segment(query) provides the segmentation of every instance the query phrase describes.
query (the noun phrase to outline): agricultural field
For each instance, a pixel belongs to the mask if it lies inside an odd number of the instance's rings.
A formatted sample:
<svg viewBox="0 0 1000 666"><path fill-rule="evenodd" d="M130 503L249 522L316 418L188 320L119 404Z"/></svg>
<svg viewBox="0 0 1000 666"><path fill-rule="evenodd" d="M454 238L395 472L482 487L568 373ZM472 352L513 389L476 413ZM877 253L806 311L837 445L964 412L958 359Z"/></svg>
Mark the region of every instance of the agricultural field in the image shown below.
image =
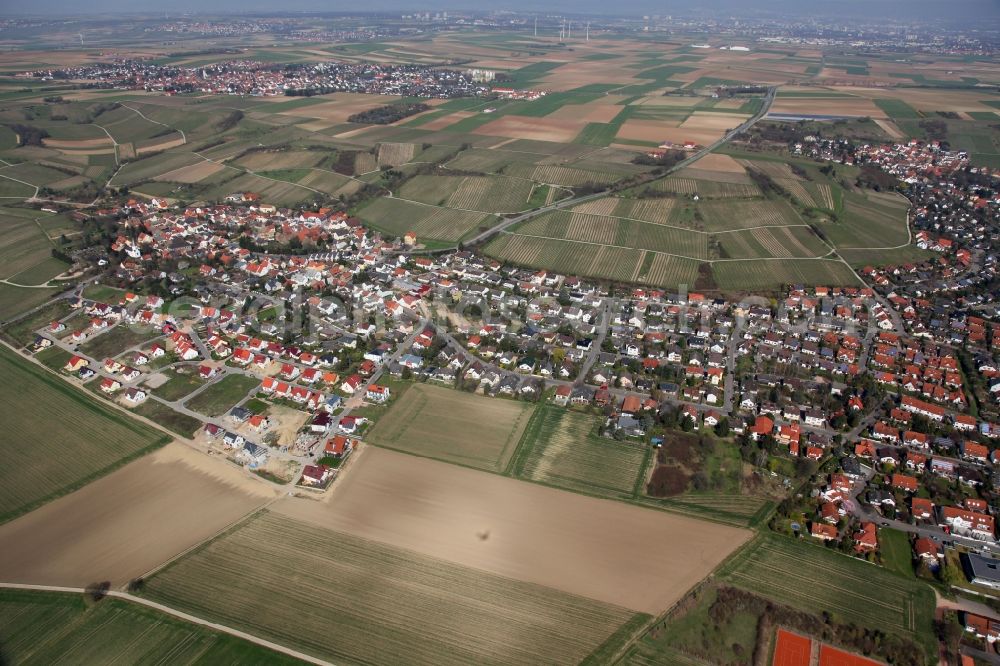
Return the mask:
<svg viewBox="0 0 1000 666"><path fill-rule="evenodd" d="M227 375L199 393L185 403L187 408L211 417L220 416L239 403L261 383L255 378L235 373Z"/></svg>
<svg viewBox="0 0 1000 666"><path fill-rule="evenodd" d="M600 437L596 434L602 420L595 416L581 414L550 405L543 405L538 407L528 424L513 467L513 474L519 478L578 492L612 498L632 498L644 470L647 454L645 447Z"/></svg>
<svg viewBox="0 0 1000 666"><path fill-rule="evenodd" d="M184 444L172 443L156 451L0 527L0 538L6 546L0 550L0 580L45 585L81 587L106 580L115 588L144 575L253 512L278 493L271 486L217 457L211 457Z"/></svg>
<svg viewBox="0 0 1000 666"><path fill-rule="evenodd" d="M734 201L708 201L700 202L698 208L702 218L702 225L705 231L728 231L763 226L776 226L803 225L802 219L790 205L780 200L761 200L749 199Z"/></svg>
<svg viewBox="0 0 1000 666"><path fill-rule="evenodd" d="M526 236L562 239L600 246L608 246L665 253L693 259L708 259L708 238L706 234L690 231L679 227L599 214L583 212L569 212L560 210L538 216L514 228L514 233ZM604 201L614 204L615 200L609 199Z"/></svg>
<svg viewBox="0 0 1000 666"><path fill-rule="evenodd" d="M844 215L836 222L830 222L819 225L823 232L838 249L889 249L910 244L910 236L907 224L907 211L910 203L900 195L872 193L844 192L843 197Z"/></svg>
<svg viewBox="0 0 1000 666"><path fill-rule="evenodd" d="M375 447L365 447L352 462L351 472L338 480L327 501L317 502L290 497L271 506L272 510L287 517L437 559L648 614L662 611L748 537L748 531L618 502L614 502ZM574 568L564 567L572 559Z"/></svg>
<svg viewBox="0 0 1000 666"><path fill-rule="evenodd" d="M545 268L563 273L622 282L635 282L663 287L675 286L679 284L695 284L698 279L699 261L646 251L510 233L503 233L485 246L484 253L495 258L515 264L530 267Z"/></svg>
<svg viewBox="0 0 1000 666"><path fill-rule="evenodd" d="M294 659L229 635L215 632L143 606L108 597L95 604L88 604L81 595L17 590L0 590L0 655L6 663L42 666L57 663L151 663L168 656L172 664L190 666L226 663L264 663L289 666L300 663Z"/></svg>
<svg viewBox="0 0 1000 666"><path fill-rule="evenodd" d="M380 446L488 471L501 472L506 470L532 412L531 406L525 403L488 398L446 388L424 384L413 384L365 436L367 442ZM475 437L469 437L468 423L477 423Z"/></svg>
<svg viewBox="0 0 1000 666"><path fill-rule="evenodd" d="M816 545L773 534L763 534L723 566L719 573L720 578L737 586L787 605L817 614L826 610L843 622L853 622L860 626L877 628L912 639L923 645L934 641L931 623L935 603L933 591L927 586Z"/></svg>
<svg viewBox="0 0 1000 666"><path fill-rule="evenodd" d="M526 209L529 195L532 187L531 181L500 176L431 176L419 175L406 182L396 195L399 198L427 204L460 210L469 210L490 213L503 213L516 212Z"/></svg>
<svg viewBox="0 0 1000 666"><path fill-rule="evenodd" d="M1 445L5 462L0 473L0 521L6 521L107 474L128 461L144 455L164 444L167 438L150 427L143 425L87 396L32 363L5 349L0 349L0 365L4 379L0 394L9 411L4 423L7 434Z"/></svg>
<svg viewBox="0 0 1000 666"><path fill-rule="evenodd" d="M491 664L578 663L636 614L630 610L433 558L265 511L173 564L147 581L143 594L161 602L249 631L331 661L349 663L386 662L416 664ZM280 571L310 571L309 576L289 581ZM244 584L248 575L255 585Z"/></svg>
<svg viewBox="0 0 1000 666"><path fill-rule="evenodd" d="M745 231L736 231L729 233L721 233L716 236L720 244L723 258L730 259L787 258L807 258L823 256L831 252L831 248L822 241L808 226L763 227Z"/></svg>
<svg viewBox="0 0 1000 666"><path fill-rule="evenodd" d="M401 237L408 232L415 232L420 243L422 239L434 241L455 242L480 228L492 226L497 218L490 214L445 208L436 206L416 203L393 198L379 198L358 211L358 216L373 227L393 236Z"/></svg>
<svg viewBox="0 0 1000 666"><path fill-rule="evenodd" d="M713 275L716 283L721 290L746 291L775 289L778 285L796 284L809 285L861 285L861 281L844 262L832 259L777 259L773 260L735 261L716 262L713 266Z"/></svg>
<svg viewBox="0 0 1000 666"><path fill-rule="evenodd" d="M59 238L58 233L53 240L36 219L40 220L54 216L47 213L26 209L0 208L0 230L2 234L0 242L0 279L9 280L12 284L29 285L40 285L66 270L69 266L51 257L51 253Z"/></svg>

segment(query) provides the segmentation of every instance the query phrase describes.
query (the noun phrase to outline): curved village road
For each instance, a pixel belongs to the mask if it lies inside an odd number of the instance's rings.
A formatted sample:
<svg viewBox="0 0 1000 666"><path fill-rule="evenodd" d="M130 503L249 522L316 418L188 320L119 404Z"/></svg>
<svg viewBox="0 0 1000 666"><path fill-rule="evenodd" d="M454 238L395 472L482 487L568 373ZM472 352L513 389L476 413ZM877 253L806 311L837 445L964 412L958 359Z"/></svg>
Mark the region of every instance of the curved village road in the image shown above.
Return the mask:
<svg viewBox="0 0 1000 666"><path fill-rule="evenodd" d="M197 625L203 626L219 632L228 634L306 662L320 666L334 666L331 662L325 661L312 656L228 626L212 622L156 602L124 592L108 590L106 596L117 598L148 607ZM82 588L10 583L0 583L0 588L84 594L86 590Z"/></svg>
<svg viewBox="0 0 1000 666"><path fill-rule="evenodd" d="M503 221L487 230L463 242L464 245L477 245L502 232L508 228L519 223L548 212L558 210L608 196L609 192L603 191L595 193L567 199L533 210ZM713 143L678 163L665 172L664 176L690 165L718 148L748 129L766 116L773 102L777 88L770 87L760 110L754 115L736 128L731 130Z"/></svg>

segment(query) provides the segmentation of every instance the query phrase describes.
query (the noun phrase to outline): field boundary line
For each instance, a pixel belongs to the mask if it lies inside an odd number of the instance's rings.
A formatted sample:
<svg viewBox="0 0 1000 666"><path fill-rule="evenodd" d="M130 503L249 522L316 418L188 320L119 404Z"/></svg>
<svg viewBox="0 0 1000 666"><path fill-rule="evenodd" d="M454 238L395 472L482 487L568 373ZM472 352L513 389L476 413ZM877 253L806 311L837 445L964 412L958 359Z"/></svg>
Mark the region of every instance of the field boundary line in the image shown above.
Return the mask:
<svg viewBox="0 0 1000 666"><path fill-rule="evenodd" d="M147 607L194 624L236 637L272 650L318 666L334 666L332 663L243 631L193 615L158 602L124 592L111 590L104 593L109 597L124 600L131 603ZM85 594L87 589L81 588L0 582L0 588L33 591L43 591L76 594Z"/></svg>
<svg viewBox="0 0 1000 666"><path fill-rule="evenodd" d="M37 198L38 194L40 190L40 186L35 185L6 175L0 174L0 177L16 182L35 188L34 194L24 200L31 200ZM22 197L8 197L11 198L16 198L20 199ZM7 165L10 166L15 166L13 165ZM1 168L7 168L5 167L0 167Z"/></svg>
<svg viewBox="0 0 1000 666"><path fill-rule="evenodd" d="M838 259L846 264L839 256L835 259L827 257L837 252L833 249L825 255L809 257L766 257L723 259L706 259L645 248L639 248L571 239L527 234L515 231L501 230L501 234L531 238L589 245L600 247L608 247L639 252L644 251L665 256L711 264L718 263L764 261L785 261L792 260L803 261L807 260L816 261L816 260L837 262Z"/></svg>
<svg viewBox="0 0 1000 666"><path fill-rule="evenodd" d="M144 580L149 578L169 567L182 558L208 545L213 541L238 528L267 511L268 507L283 496L279 495L226 525L210 536L167 559L141 575L137 578Z"/></svg>
<svg viewBox="0 0 1000 666"><path fill-rule="evenodd" d="M93 125L101 129L112 140L116 166L121 166L119 159L119 150L118 148L119 144L109 131L105 127L100 125L96 123L90 123Z"/></svg>
<svg viewBox="0 0 1000 666"><path fill-rule="evenodd" d="M208 162L214 163L233 170L274 182L283 183L299 187L324 196L331 196L327 193L299 183L264 176L254 171L244 168L239 168L231 165L225 162L221 162L207 157L196 151L191 151L190 154L194 155Z"/></svg>
<svg viewBox="0 0 1000 666"><path fill-rule="evenodd" d="M186 135L183 131L179 129L158 121L149 118L139 111L123 103L121 106L132 111L148 122L160 125L168 128L180 133L182 138L183 143L182 145L187 143Z"/></svg>

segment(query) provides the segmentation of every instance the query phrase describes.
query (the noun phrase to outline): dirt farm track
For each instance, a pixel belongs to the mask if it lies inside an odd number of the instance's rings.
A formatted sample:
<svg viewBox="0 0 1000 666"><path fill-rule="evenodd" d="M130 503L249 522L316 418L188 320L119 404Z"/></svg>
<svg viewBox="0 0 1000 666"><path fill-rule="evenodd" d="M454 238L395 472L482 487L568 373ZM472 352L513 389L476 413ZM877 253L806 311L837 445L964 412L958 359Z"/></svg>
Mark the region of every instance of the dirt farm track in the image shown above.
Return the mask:
<svg viewBox="0 0 1000 666"><path fill-rule="evenodd" d="M270 507L276 513L466 566L549 587L654 615L667 608L751 536L751 532L607 500L603 500L368 446L324 501L284 497Z"/></svg>

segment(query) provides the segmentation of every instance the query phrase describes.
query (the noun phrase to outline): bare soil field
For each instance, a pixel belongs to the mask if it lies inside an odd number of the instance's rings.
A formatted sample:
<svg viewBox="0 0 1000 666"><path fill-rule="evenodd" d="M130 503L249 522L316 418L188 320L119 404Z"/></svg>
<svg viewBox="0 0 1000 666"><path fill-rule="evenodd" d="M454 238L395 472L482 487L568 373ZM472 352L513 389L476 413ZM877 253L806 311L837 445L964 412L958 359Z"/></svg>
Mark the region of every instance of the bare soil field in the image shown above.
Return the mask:
<svg viewBox="0 0 1000 666"><path fill-rule="evenodd" d="M672 604L751 536L750 532L608 500L602 500L369 446L321 502L287 496L271 506L276 513L450 562L655 615Z"/></svg>
<svg viewBox="0 0 1000 666"><path fill-rule="evenodd" d="M427 664L432 666L578 664L617 631L627 634L637 630L648 618L621 608L422 555L264 511L211 543L176 562L146 582L143 593L170 605L238 627L339 664Z"/></svg>
<svg viewBox="0 0 1000 666"><path fill-rule="evenodd" d="M433 119L420 125L421 129L432 131L442 130L459 121L477 115L476 112L468 111L454 111L456 112L439 117Z"/></svg>
<svg viewBox="0 0 1000 666"><path fill-rule="evenodd" d="M546 118L530 117L506 116L490 122L474 130L477 134L563 143L570 143L575 138L586 123L582 121L552 120Z"/></svg>
<svg viewBox="0 0 1000 666"><path fill-rule="evenodd" d="M167 141L151 145L139 147L136 148L136 153L141 154L157 152L184 145L186 143L185 139L178 135L177 138Z"/></svg>
<svg viewBox="0 0 1000 666"><path fill-rule="evenodd" d="M106 137L102 138L73 140L65 139L57 139L47 138L42 140L43 145L50 148L72 150L99 148L112 146L111 138Z"/></svg>
<svg viewBox="0 0 1000 666"><path fill-rule="evenodd" d="M226 168L223 164L207 161L188 167L182 167L154 177L154 180L187 183L196 183Z"/></svg>
<svg viewBox="0 0 1000 666"><path fill-rule="evenodd" d="M746 173L743 165L729 155L717 153L710 153L693 163L692 168L702 170L729 173L745 174Z"/></svg>
<svg viewBox="0 0 1000 666"><path fill-rule="evenodd" d="M272 422L269 432L276 432L278 436L278 444L282 446L291 446L294 442L298 431L310 417L308 413L280 405L271 405L266 414Z"/></svg>
<svg viewBox="0 0 1000 666"><path fill-rule="evenodd" d="M314 120L310 121L298 123L297 122L296 127L311 132L320 132L334 126L339 123L331 121Z"/></svg>
<svg viewBox="0 0 1000 666"><path fill-rule="evenodd" d="M874 122L893 139L903 139L905 135L900 130L893 121L885 119L875 119Z"/></svg>
<svg viewBox="0 0 1000 666"><path fill-rule="evenodd" d="M684 122L680 124L680 128L684 129L701 130L717 130L721 132L736 127L748 117L743 115L727 113L716 113L696 111L689 116Z"/></svg>
<svg viewBox="0 0 1000 666"><path fill-rule="evenodd" d="M661 140L670 141L676 144L692 141L699 145L704 146L710 145L722 136L724 132L721 130L711 130L687 128L680 127L672 128L667 127L661 133Z"/></svg>
<svg viewBox="0 0 1000 666"><path fill-rule="evenodd" d="M144 574L216 533L261 506L276 494L270 487L225 462L210 457L183 444L173 443L77 491L0 527L0 581L69 586L82 586L106 580L117 586Z"/></svg>
<svg viewBox="0 0 1000 666"><path fill-rule="evenodd" d="M730 99L723 99L716 102L712 108L719 109L741 109L746 100L738 98L732 98Z"/></svg>
<svg viewBox="0 0 1000 666"><path fill-rule="evenodd" d="M778 96L770 108L770 113L776 114L837 115L879 118L886 118L885 112L880 109L871 100L858 97L805 98L785 97ZM848 88L849 93L855 94L862 89L854 88ZM885 96L892 97L891 93Z"/></svg>
<svg viewBox="0 0 1000 666"><path fill-rule="evenodd" d="M658 107L662 106L669 107L690 108L700 103L704 100L699 97L674 97L662 96L645 97L637 101L634 105L643 106Z"/></svg>
<svg viewBox="0 0 1000 666"><path fill-rule="evenodd" d="M338 93L330 101L287 110L278 113L299 117L311 118L338 123L346 122L348 117L362 111L387 105L402 99L397 96L369 95L358 93ZM283 98L274 98L280 101Z"/></svg>
<svg viewBox="0 0 1000 666"><path fill-rule="evenodd" d="M621 112L622 107L602 103L598 101L582 105L566 105L547 115L547 119L572 121L595 122L606 123L611 121Z"/></svg>

